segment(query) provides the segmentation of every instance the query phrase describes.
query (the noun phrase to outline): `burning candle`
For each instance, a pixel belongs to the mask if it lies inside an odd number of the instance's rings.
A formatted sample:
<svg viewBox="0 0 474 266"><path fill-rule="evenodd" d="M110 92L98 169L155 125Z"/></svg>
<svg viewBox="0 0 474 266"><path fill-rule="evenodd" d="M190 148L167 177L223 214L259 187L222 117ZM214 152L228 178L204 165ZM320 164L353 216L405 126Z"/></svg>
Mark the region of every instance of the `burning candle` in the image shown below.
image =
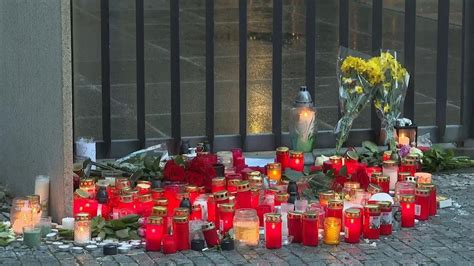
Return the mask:
<svg viewBox="0 0 474 266"><path fill-rule="evenodd" d="M188 217L186 216L173 216L174 233L177 241L176 246L177 246L177 250L181 251L182 250L188 250L190 249L189 228L189 224Z"/></svg>
<svg viewBox="0 0 474 266"><path fill-rule="evenodd" d="M373 173L371 177L371 183L378 185L384 193L389 193L390 187L390 178L388 175L384 175L381 173ZM398 182L398 177L397 180Z"/></svg>
<svg viewBox="0 0 474 266"><path fill-rule="evenodd" d="M392 209L391 202L389 201L379 201L378 204L380 208L380 235L391 235L392 233L392 220L393 222Z"/></svg>
<svg viewBox="0 0 474 266"><path fill-rule="evenodd" d="M416 161L412 159L404 159L401 164L400 171L401 172L406 172L410 173L411 176L414 176L417 170L416 163Z"/></svg>
<svg viewBox="0 0 474 266"><path fill-rule="evenodd" d="M417 183L431 183L432 181L432 174L430 173L422 172L418 172L414 175L417 180Z"/></svg>
<svg viewBox="0 0 474 266"><path fill-rule="evenodd" d="M399 139L398 137L398 142L399 144L404 146L409 145L410 145L410 138L404 135L405 134L400 134Z"/></svg>
<svg viewBox="0 0 474 266"><path fill-rule="evenodd" d="M430 196L429 194L430 202L430 210L429 215L432 216L436 215L437 211L437 201L436 196L437 198L437 192L436 187L434 184L428 183L419 184L421 185L419 186L430 190Z"/></svg>
<svg viewBox="0 0 474 266"><path fill-rule="evenodd" d="M368 204L364 206L364 211L363 232L364 238L371 239L379 239L380 235L380 209L378 205L374 204Z"/></svg>
<svg viewBox="0 0 474 266"><path fill-rule="evenodd" d="M415 196L413 195L400 195L401 218L401 227L414 227L415 221L415 208L414 204L415 200Z"/></svg>
<svg viewBox="0 0 474 266"><path fill-rule="evenodd" d="M166 185L164 188L164 195L167 200L168 198L168 212L171 213L172 213L175 208L179 207L180 202L179 201L177 197L178 193L180 192L180 188L179 185L173 184L169 184L171 185Z"/></svg>
<svg viewBox="0 0 474 266"><path fill-rule="evenodd" d="M158 216L151 216L147 218L146 231L145 239L146 245L146 250L149 251L161 251L161 244L163 236L163 218Z"/></svg>
<svg viewBox="0 0 474 266"><path fill-rule="evenodd" d="M268 164L267 165L267 175L270 181L271 181L276 184L280 182L282 173L281 166L281 164L279 163L270 163Z"/></svg>
<svg viewBox="0 0 474 266"><path fill-rule="evenodd" d="M303 214L302 221L302 231L300 227L300 233L302 233L302 241L303 245L308 246L317 246L319 241L318 230L318 213L314 211L308 211Z"/></svg>
<svg viewBox="0 0 474 266"><path fill-rule="evenodd" d="M248 181L240 181L237 186L236 203L237 208L250 208L252 207L251 202L251 195L249 183Z"/></svg>
<svg viewBox="0 0 474 266"><path fill-rule="evenodd" d="M220 241L219 242L219 238L215 224L211 222L207 222L202 225L202 230L206 243L209 248L219 245Z"/></svg>
<svg viewBox="0 0 474 266"><path fill-rule="evenodd" d="M390 186L388 187L392 190L396 189L395 188L395 185L398 180L398 167L397 162L390 160L383 162L383 175L389 176L390 182Z"/></svg>
<svg viewBox="0 0 474 266"><path fill-rule="evenodd" d="M296 151L290 151L289 154L289 162L290 168L296 171L302 172L304 168L304 155L302 152Z"/></svg>
<svg viewBox="0 0 474 266"><path fill-rule="evenodd" d="M281 248L282 244L282 226L281 215L273 213L266 213L264 216L265 224L264 229L265 227L265 245L267 249L277 249Z"/></svg>
<svg viewBox="0 0 474 266"><path fill-rule="evenodd" d="M333 217L326 217L324 221L324 236L323 240L325 244L330 245L335 245L339 244L339 240L341 224L341 219Z"/></svg>
<svg viewBox="0 0 474 266"><path fill-rule="evenodd" d="M360 241L361 232L362 224L361 214L361 210L357 208L349 208L345 210L344 221L344 241L347 243L359 243Z"/></svg>
<svg viewBox="0 0 474 266"><path fill-rule="evenodd" d="M233 222L234 214L235 207L233 203L222 203L224 204L219 204L219 227L222 234L224 234L228 232L233 226Z"/></svg>
<svg viewBox="0 0 474 266"><path fill-rule="evenodd" d="M274 206L279 206L283 203L287 203L289 198L289 194L285 192L279 192L275 194L275 197Z"/></svg>
<svg viewBox="0 0 474 266"><path fill-rule="evenodd" d="M89 219L89 214L87 213L78 213L75 220L74 231L74 243L77 245L84 245L88 243L91 239L91 222Z"/></svg>
<svg viewBox="0 0 474 266"><path fill-rule="evenodd" d="M278 147L276 150L276 162L280 163L282 171L284 171L288 166L289 168L289 148L287 147Z"/></svg>
<svg viewBox="0 0 474 266"><path fill-rule="evenodd" d="M294 211L290 211L287 218L288 220L288 235L293 237L293 243L301 243L303 238L303 214L302 212Z"/></svg>
<svg viewBox="0 0 474 266"><path fill-rule="evenodd" d="M212 179L212 183L211 188L212 193L213 193L227 189L226 188L226 181L225 177L216 177Z"/></svg>
<svg viewBox="0 0 474 266"><path fill-rule="evenodd" d="M31 209L31 224L35 224L38 223L38 222L42 216L42 208L40 204L40 196L38 195L31 195L27 196L28 201L28 205Z"/></svg>
<svg viewBox="0 0 474 266"><path fill-rule="evenodd" d="M28 199L24 197L19 197L13 199L10 215L11 226L15 234L23 234L23 227L31 225L32 219L32 210L28 203Z"/></svg>
<svg viewBox="0 0 474 266"><path fill-rule="evenodd" d="M259 243L259 217L257 216L257 212L253 209L240 209L236 210L233 223L234 227L235 239L239 244L249 246L257 246Z"/></svg>
<svg viewBox="0 0 474 266"><path fill-rule="evenodd" d="M430 212L430 189L424 188L417 188L415 191L415 218L419 220L428 220Z"/></svg>
<svg viewBox="0 0 474 266"><path fill-rule="evenodd" d="M395 192L395 199L394 197L395 202L399 202L400 200L401 195L413 195L415 194L416 184L412 182L404 181L399 181L398 183L397 181Z"/></svg>
<svg viewBox="0 0 474 266"><path fill-rule="evenodd" d="M39 195L40 199L40 203L42 210L42 215L43 217L48 216L49 202L49 190L50 180L49 176L41 175L40 175L36 177L35 182L35 190L34 195Z"/></svg>

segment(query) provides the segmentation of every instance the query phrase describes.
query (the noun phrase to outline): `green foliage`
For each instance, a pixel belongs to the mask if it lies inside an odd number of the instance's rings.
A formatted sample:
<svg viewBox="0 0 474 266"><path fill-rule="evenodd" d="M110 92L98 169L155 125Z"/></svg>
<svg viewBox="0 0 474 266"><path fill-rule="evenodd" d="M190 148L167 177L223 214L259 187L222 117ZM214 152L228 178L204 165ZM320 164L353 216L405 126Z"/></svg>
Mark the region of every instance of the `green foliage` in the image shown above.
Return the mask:
<svg viewBox="0 0 474 266"><path fill-rule="evenodd" d="M428 151L424 152L423 157L423 161L422 166L424 171L433 172L437 172L445 170L451 170L465 168L474 167L474 160L473 160L466 156L455 156L454 151L450 149L446 150L440 147L435 145Z"/></svg>
<svg viewBox="0 0 474 266"><path fill-rule="evenodd" d="M15 240L15 236L13 231L10 226L6 223L0 222L0 246L6 246L11 242Z"/></svg>
<svg viewBox="0 0 474 266"><path fill-rule="evenodd" d="M382 161L383 151L380 151L377 145L374 143L370 141L366 141L362 142L362 151L358 154L359 156L360 161L365 163L369 166L377 166L381 165Z"/></svg>
<svg viewBox="0 0 474 266"><path fill-rule="evenodd" d="M106 222L102 217L98 216L93 218L91 222L92 236L96 237L97 236L103 239L110 238L116 238L124 240L136 239L140 239L137 232L139 225L138 221L140 217L137 215L129 215L116 220L111 220Z"/></svg>
<svg viewBox="0 0 474 266"><path fill-rule="evenodd" d="M315 171L310 173L306 176L301 178L301 181L308 183L308 188L303 191L303 196L307 199L317 199L319 192L326 191L330 189L332 185L333 180L335 176L333 170L330 170L326 173L319 171Z"/></svg>

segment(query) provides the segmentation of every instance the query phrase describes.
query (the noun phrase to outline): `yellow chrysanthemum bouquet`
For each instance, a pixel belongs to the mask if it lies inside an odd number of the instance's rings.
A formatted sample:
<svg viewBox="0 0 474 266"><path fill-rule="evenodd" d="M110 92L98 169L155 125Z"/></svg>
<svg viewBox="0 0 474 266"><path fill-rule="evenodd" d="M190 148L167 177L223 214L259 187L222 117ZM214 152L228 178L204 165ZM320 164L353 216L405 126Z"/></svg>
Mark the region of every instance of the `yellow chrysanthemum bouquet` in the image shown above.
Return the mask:
<svg viewBox="0 0 474 266"><path fill-rule="evenodd" d="M383 74L383 77L380 85L374 96L374 105L378 116L381 121L381 126L385 140L385 144L388 144L390 149L394 149L396 145L393 134L397 119L401 117L403 104L410 76L404 67L397 61L395 52L382 51L380 56L372 58L374 64L378 64Z"/></svg>
<svg viewBox="0 0 474 266"><path fill-rule="evenodd" d="M378 60L368 59L369 57L365 55L356 53L356 52L342 46L339 53L338 68L339 96L340 109L342 116L336 125L334 132L336 136L336 151L338 152L347 139L354 120L369 103L375 94L379 85L383 82L384 76Z"/></svg>

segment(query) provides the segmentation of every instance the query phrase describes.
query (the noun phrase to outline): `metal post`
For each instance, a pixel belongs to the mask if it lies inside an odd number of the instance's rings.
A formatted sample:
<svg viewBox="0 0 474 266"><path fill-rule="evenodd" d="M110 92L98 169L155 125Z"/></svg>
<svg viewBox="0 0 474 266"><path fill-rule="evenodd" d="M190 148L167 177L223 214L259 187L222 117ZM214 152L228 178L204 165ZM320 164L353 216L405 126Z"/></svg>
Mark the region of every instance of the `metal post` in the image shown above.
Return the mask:
<svg viewBox="0 0 474 266"><path fill-rule="evenodd" d="M464 0L463 5L463 77L462 100L461 116L464 132L464 137L470 139L474 139L474 73L474 5L474 1L468 0Z"/></svg>

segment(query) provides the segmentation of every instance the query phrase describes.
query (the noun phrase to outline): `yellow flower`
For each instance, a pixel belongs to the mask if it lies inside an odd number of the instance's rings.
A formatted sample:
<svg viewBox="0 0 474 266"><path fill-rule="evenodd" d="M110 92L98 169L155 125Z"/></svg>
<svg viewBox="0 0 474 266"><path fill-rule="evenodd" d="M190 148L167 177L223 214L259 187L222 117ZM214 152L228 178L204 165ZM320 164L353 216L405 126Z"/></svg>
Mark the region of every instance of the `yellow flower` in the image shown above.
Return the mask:
<svg viewBox="0 0 474 266"><path fill-rule="evenodd" d="M355 88L355 92L358 94L362 94L364 91L362 87L357 85Z"/></svg>
<svg viewBox="0 0 474 266"><path fill-rule="evenodd" d="M380 63L379 59L375 57L376 58L372 58L367 62L367 66L365 74L367 75L367 78L369 82L372 86L374 86L384 81L384 77Z"/></svg>
<svg viewBox="0 0 474 266"><path fill-rule="evenodd" d="M385 104L383 109L384 113L388 113L390 111L390 107L388 103Z"/></svg>
<svg viewBox="0 0 474 266"><path fill-rule="evenodd" d="M344 84L348 84L352 83L352 79L350 78L343 77L342 80Z"/></svg>
<svg viewBox="0 0 474 266"><path fill-rule="evenodd" d="M377 109L381 109L382 107L382 105L380 101L379 100L375 100L374 103L374 107Z"/></svg>
<svg viewBox="0 0 474 266"><path fill-rule="evenodd" d="M349 56L345 58L341 66L341 70L345 73L347 73L351 71L351 70L355 71L360 74L365 72L366 68L367 68L366 63L366 61L361 58L357 57Z"/></svg>

